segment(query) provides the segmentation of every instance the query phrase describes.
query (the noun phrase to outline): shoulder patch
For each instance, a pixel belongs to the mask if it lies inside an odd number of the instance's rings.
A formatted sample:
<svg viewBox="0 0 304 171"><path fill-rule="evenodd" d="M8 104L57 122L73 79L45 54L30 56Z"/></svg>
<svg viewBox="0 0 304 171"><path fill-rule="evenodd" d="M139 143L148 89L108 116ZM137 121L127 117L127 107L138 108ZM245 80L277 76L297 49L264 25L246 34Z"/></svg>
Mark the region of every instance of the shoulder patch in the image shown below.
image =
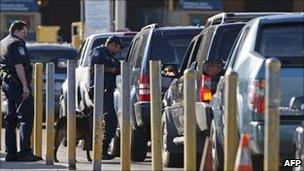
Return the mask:
<svg viewBox="0 0 304 171"><path fill-rule="evenodd" d="M19 53L21 56L25 56L25 52L24 47L20 46L18 48Z"/></svg>

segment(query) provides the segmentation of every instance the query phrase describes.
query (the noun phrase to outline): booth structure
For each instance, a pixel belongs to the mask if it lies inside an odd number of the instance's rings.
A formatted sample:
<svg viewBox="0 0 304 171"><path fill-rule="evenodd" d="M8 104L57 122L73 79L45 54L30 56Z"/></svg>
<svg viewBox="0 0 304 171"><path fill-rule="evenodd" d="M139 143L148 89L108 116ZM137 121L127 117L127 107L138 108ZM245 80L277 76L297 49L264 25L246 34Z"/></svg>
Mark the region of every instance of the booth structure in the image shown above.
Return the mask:
<svg viewBox="0 0 304 171"><path fill-rule="evenodd" d="M36 30L37 26L41 24L41 16L38 9L37 0L29 0L25 1L15 0L1 0L0 3L0 34L1 39L8 35L8 30L12 22L16 20L22 20L28 23L28 33L27 40L31 41L35 41L36 39Z"/></svg>

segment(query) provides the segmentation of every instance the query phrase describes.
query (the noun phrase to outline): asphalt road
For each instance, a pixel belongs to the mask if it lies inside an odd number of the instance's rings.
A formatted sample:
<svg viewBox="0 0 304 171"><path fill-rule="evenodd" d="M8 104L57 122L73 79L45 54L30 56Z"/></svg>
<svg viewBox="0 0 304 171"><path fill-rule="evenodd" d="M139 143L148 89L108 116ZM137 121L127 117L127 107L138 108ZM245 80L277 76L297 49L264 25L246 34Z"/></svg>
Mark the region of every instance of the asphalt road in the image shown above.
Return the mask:
<svg viewBox="0 0 304 171"><path fill-rule="evenodd" d="M4 148L5 150L4 137L4 129L2 129L1 145L0 158L0 170L22 169L31 170L35 169L42 170L66 170L67 168L67 148L61 145L59 148L57 155L58 159L61 162L56 163L53 165L47 165L46 166L45 161L33 162L6 162L4 161L5 157L5 153ZM81 150L80 146L79 145L76 149L76 158L77 162L76 167L77 170L92 170L92 163L88 162L86 158L85 151ZM152 154L148 153L148 156L144 162L132 162L131 165L131 170L151 170L151 155ZM112 160L102 161L102 170L120 170L120 158L116 158ZM43 131L43 138L42 157L45 158L46 145L45 142L45 135ZM184 170L181 168L164 168L164 170ZM92 153L91 151L91 155L92 157Z"/></svg>

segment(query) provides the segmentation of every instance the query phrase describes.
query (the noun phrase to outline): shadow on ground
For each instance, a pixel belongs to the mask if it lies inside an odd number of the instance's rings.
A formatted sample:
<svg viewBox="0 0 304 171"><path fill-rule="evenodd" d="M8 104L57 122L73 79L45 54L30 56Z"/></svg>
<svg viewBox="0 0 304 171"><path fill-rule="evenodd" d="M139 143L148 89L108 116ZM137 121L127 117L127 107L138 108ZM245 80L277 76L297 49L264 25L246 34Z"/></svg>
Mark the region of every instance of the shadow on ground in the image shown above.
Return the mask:
<svg viewBox="0 0 304 171"><path fill-rule="evenodd" d="M55 164L53 165L47 165L46 166L45 161L33 162L8 162L4 161L6 154L0 152L0 159L1 157L0 164L0 170L5 169L66 169L66 166L62 165Z"/></svg>

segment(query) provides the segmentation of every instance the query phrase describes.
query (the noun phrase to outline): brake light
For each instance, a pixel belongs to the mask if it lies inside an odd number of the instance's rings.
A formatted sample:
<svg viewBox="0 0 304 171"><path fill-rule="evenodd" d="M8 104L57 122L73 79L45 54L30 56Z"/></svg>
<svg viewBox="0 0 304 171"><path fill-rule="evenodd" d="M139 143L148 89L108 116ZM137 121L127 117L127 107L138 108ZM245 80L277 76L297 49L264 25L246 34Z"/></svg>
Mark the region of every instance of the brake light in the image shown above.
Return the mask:
<svg viewBox="0 0 304 171"><path fill-rule="evenodd" d="M265 108L264 98L265 92L265 81L263 80L253 80L249 82L248 96L249 106L250 110L257 113L264 114Z"/></svg>
<svg viewBox="0 0 304 171"><path fill-rule="evenodd" d="M149 75L147 74L140 74L138 81L139 85L139 93L138 91L139 97L139 101L150 101L150 90L149 79Z"/></svg>
<svg viewBox="0 0 304 171"><path fill-rule="evenodd" d="M207 76L203 74L201 78L201 85L199 91L199 101L204 102L210 102L212 94L211 91L211 77L209 76Z"/></svg>

